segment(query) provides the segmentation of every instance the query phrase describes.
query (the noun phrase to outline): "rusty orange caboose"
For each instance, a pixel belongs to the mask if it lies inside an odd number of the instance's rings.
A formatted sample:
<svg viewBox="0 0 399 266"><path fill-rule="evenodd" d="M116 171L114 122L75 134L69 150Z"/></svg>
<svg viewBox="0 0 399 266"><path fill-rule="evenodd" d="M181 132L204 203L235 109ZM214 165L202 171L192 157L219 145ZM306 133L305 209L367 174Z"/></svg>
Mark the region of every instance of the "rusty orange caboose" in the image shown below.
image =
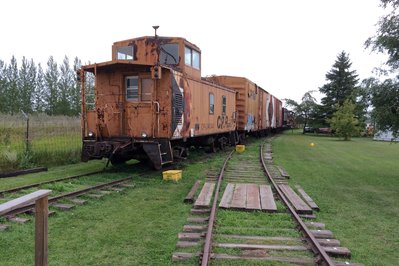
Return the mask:
<svg viewBox="0 0 399 266"><path fill-rule="evenodd" d="M236 92L231 88L213 83L201 78L201 51L197 46L182 38L168 38L155 35L115 42L112 47L112 61L83 66L79 72L82 89L82 133L83 137L82 160L108 158L113 164L132 159L147 160L158 170L163 164L172 162L176 157L184 157L189 146L208 146L213 149L217 146L222 147L227 144L234 144L238 141L236 131ZM86 107L85 83L86 71L95 75L95 107L90 110Z"/></svg>

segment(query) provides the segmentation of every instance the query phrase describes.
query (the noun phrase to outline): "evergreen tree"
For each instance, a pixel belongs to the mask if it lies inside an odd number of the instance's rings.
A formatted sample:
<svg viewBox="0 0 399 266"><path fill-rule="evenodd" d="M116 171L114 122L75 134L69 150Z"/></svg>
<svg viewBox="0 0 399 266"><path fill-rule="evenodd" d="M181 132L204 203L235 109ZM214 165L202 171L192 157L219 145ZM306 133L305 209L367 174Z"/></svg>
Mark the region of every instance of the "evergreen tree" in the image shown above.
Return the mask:
<svg viewBox="0 0 399 266"><path fill-rule="evenodd" d="M6 92L7 88L6 71L7 67L4 61L0 60L0 113L5 113L7 112L6 107Z"/></svg>
<svg viewBox="0 0 399 266"><path fill-rule="evenodd" d="M34 95L34 110L39 113L43 112L48 109L46 99L50 98L49 97L49 95L46 91L44 73L40 63L38 65L36 84Z"/></svg>
<svg viewBox="0 0 399 266"><path fill-rule="evenodd" d="M343 50L338 56L332 68L326 75L326 79L328 83L319 88L319 91L325 95L321 100L322 106L321 108L324 114L326 121L331 118L336 111L337 106L341 106L345 100L349 99L353 102L357 102L357 98L359 95L359 88L357 87L358 81L358 76L355 70L350 70L352 64L350 61L348 54L347 55ZM363 108L359 108L360 109L357 115L362 116L362 112Z"/></svg>
<svg viewBox="0 0 399 266"><path fill-rule="evenodd" d="M63 63L60 68L60 76L58 84L59 88L59 101L57 107L57 114L71 115L71 106L72 95L71 95L74 82L73 78L72 71L69 64L69 60L67 56L65 56L63 62Z"/></svg>
<svg viewBox="0 0 399 266"><path fill-rule="evenodd" d="M59 77L59 73L58 69L57 64L52 56L51 55L47 63L47 69L44 76L44 86L46 93L46 100L47 104L45 112L50 115L56 115L57 113L59 98L59 88L58 83Z"/></svg>
<svg viewBox="0 0 399 266"><path fill-rule="evenodd" d="M18 81L19 79L18 74L18 70L17 61L13 55L10 62L10 64L6 70L6 74L7 86L5 92L5 96L7 100L7 103L5 107L5 112L11 114L11 115L16 114L21 111L20 93L18 89Z"/></svg>
<svg viewBox="0 0 399 266"><path fill-rule="evenodd" d="M32 59L30 62L23 56L21 67L19 71L19 78L18 87L20 94L21 109L26 113L32 113L33 109L32 102L33 94L35 90L36 82L36 67Z"/></svg>
<svg viewBox="0 0 399 266"><path fill-rule="evenodd" d="M332 118L327 121L331 124L332 129L335 130L335 134L339 136L344 138L344 140L350 140L352 136L359 135L359 125L358 127L359 122L355 116L355 104L352 103L350 99L346 99L343 104L337 107L337 111L333 114Z"/></svg>
<svg viewBox="0 0 399 266"><path fill-rule="evenodd" d="M74 80L73 87L71 93L71 103L72 115L76 116L80 114L81 110L81 101L80 86L80 82L78 82L77 77L77 72L81 67L81 60L77 58L76 56L74 60L73 73Z"/></svg>

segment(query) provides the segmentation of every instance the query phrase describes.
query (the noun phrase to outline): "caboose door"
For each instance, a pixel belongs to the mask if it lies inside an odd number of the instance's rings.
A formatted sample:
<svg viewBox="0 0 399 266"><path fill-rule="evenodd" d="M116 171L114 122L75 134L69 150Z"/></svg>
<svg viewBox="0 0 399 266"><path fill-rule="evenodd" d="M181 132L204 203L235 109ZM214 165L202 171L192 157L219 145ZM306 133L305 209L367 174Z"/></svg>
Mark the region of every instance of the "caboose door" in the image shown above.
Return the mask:
<svg viewBox="0 0 399 266"><path fill-rule="evenodd" d="M125 76L125 113L123 130L125 135L137 138L150 137L154 137L154 111L153 102L154 82L151 78L138 76Z"/></svg>

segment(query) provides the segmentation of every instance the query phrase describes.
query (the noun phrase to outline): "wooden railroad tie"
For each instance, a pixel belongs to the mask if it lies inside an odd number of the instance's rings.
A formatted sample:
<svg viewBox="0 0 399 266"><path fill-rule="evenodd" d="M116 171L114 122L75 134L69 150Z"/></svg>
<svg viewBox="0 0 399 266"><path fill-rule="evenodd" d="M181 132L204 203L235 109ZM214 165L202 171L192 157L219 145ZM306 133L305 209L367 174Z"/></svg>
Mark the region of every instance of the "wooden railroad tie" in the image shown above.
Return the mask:
<svg viewBox="0 0 399 266"><path fill-rule="evenodd" d="M185 203L194 203L194 197L199 186L200 186L200 182L201 181L197 180L196 181L187 195L184 200Z"/></svg>
<svg viewBox="0 0 399 266"><path fill-rule="evenodd" d="M197 208L207 208L210 206L212 195L213 197L213 192L215 188L215 183L213 182L206 182L203 187L197 199L194 204L194 207Z"/></svg>
<svg viewBox="0 0 399 266"><path fill-rule="evenodd" d="M318 211L320 210L318 206L313 200L303 189L300 185L295 185L295 187L300 195L310 207L314 210Z"/></svg>
<svg viewBox="0 0 399 266"><path fill-rule="evenodd" d="M299 197L289 185L282 184L278 185L278 186L293 206L293 207L298 214L312 214L313 212L311 208Z"/></svg>

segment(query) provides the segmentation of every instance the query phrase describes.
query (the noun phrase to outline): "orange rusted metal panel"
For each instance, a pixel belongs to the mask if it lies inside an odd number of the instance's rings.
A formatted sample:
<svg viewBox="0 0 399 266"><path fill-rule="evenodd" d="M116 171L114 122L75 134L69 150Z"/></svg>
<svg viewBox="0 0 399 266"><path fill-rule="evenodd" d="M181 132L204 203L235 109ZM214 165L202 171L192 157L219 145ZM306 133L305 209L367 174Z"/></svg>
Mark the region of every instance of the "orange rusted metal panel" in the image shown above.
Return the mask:
<svg viewBox="0 0 399 266"><path fill-rule="evenodd" d="M209 78L218 84L220 84L233 89L237 92L237 111L238 113L237 130L250 132L253 131L257 131L259 127L260 114L259 113L259 99L260 95L259 90L262 90L254 83L247 79L243 77L225 76L213 76Z"/></svg>

